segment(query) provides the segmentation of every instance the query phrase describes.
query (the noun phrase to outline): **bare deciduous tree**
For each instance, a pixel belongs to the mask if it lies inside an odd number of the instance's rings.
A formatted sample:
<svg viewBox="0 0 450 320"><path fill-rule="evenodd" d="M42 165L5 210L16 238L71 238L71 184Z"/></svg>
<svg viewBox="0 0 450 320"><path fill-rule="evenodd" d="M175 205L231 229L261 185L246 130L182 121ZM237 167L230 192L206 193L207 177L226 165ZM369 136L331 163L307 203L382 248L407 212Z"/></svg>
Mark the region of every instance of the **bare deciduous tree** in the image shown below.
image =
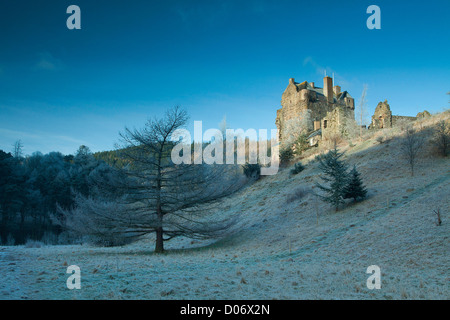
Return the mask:
<svg viewBox="0 0 450 320"><path fill-rule="evenodd" d="M363 91L359 102L358 109L358 114L360 130L359 135L360 133L360 141L362 141L363 129L363 125L367 124L366 123L367 111L367 103L366 96L368 88L367 84L365 84L363 88Z"/></svg>
<svg viewBox="0 0 450 320"><path fill-rule="evenodd" d="M406 128L405 136L400 146L400 150L402 154L407 160L411 170L411 176L414 176L414 169L417 162L417 158L421 151L424 144L424 138L422 134L418 133L412 128Z"/></svg>
<svg viewBox="0 0 450 320"><path fill-rule="evenodd" d="M16 158L21 158L23 155L23 144L21 140L18 140L14 143L13 148L13 156Z"/></svg>

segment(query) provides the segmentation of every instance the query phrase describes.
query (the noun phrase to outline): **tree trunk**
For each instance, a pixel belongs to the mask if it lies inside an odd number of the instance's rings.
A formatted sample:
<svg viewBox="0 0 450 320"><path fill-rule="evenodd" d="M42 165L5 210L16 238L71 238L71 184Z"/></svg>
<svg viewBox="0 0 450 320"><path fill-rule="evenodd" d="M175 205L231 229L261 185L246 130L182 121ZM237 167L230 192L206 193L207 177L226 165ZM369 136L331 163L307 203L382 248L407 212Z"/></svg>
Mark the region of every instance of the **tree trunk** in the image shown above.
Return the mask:
<svg viewBox="0 0 450 320"><path fill-rule="evenodd" d="M156 238L155 253L163 253L164 251L164 246L163 233L163 229L162 227L158 227L156 231Z"/></svg>
<svg viewBox="0 0 450 320"><path fill-rule="evenodd" d="M157 229L156 232L156 238L155 253L163 253L164 251L163 229L162 225L163 217L161 201L161 190L162 186L161 177L161 163L162 155L164 148L164 142L161 146L160 151L158 155L158 160L157 179L156 177L157 185L157 190L156 207L157 215L160 225Z"/></svg>

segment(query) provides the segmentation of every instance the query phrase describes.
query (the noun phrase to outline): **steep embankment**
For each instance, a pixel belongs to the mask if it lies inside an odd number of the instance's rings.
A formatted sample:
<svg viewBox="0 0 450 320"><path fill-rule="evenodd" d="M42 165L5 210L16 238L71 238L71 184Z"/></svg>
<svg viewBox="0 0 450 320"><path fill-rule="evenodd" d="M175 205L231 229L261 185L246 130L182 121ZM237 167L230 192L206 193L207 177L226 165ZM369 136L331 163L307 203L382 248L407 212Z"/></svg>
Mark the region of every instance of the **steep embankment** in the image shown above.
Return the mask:
<svg viewBox="0 0 450 320"><path fill-rule="evenodd" d="M10 292L12 287L19 286L18 291L23 298L102 299L115 298L134 299L320 299L449 299L449 242L450 220L448 215L450 183L450 159L433 156L428 143L421 154L413 178L399 150L403 139L392 130L382 132L352 147L341 147L349 164L356 164L369 191L366 201L346 206L337 212L313 196L314 185L321 173L313 157L301 160L307 167L301 174L291 176L288 167L274 176L265 177L219 204L221 214L240 215L238 232L209 246L197 248L201 243L182 239L168 244L168 248L191 248L183 250L174 250L165 255L152 255L152 242L145 241L121 248L93 248L85 246L68 246L33 248L2 248L2 259L14 256L18 265L7 265L7 278L18 282L8 281L5 288L0 288L0 298L10 298L4 292ZM66 287L66 267L72 264L80 266L82 273L82 290L69 291ZM366 268L371 265L379 265L382 273L380 290L368 290ZM304 189L303 196L292 202L286 200L298 188ZM443 222L441 226L436 225L435 210L440 210ZM382 133L390 140L381 144L375 139ZM423 134L430 138L425 121Z"/></svg>

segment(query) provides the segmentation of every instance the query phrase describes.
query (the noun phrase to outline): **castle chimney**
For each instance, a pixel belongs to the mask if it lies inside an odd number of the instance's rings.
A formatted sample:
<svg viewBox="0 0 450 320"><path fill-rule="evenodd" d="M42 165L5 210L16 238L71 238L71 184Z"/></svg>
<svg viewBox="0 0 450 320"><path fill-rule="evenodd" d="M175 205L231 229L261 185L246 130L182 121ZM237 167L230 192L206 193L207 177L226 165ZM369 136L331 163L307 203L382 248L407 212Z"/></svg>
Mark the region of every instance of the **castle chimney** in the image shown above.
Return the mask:
<svg viewBox="0 0 450 320"><path fill-rule="evenodd" d="M324 81L323 92L324 96L327 98L327 102L329 103L333 103L334 101L333 91L332 78L325 76L323 80Z"/></svg>
<svg viewBox="0 0 450 320"><path fill-rule="evenodd" d="M310 82L310 84L311 88L315 88L315 87L314 84L315 86L314 82Z"/></svg>
<svg viewBox="0 0 450 320"><path fill-rule="evenodd" d="M341 90L341 87L339 86L335 86L333 87L334 91L334 92L336 96L340 94Z"/></svg>
<svg viewBox="0 0 450 320"><path fill-rule="evenodd" d="M289 84L295 84L295 79L294 78L290 78L289 80Z"/></svg>

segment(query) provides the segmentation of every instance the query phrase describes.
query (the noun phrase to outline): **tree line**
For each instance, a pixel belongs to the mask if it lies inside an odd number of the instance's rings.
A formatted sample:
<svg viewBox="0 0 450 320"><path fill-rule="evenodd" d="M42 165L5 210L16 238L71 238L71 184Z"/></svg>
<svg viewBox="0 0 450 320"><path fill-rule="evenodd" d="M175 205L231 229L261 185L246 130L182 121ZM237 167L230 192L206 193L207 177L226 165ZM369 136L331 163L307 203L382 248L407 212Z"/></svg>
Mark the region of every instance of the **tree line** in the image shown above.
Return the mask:
<svg viewBox="0 0 450 320"><path fill-rule="evenodd" d="M68 209L74 205L73 191L89 196L92 181L91 177L95 172L112 170L110 166L101 160L97 160L86 146L81 146L74 155L64 155L58 152L53 152L46 154L36 152L29 156L23 157L20 151L19 143L15 143L13 154L0 150L0 240L2 244L23 244L28 240L37 240L49 243L68 242L68 238L64 239L63 229L53 223L52 218L57 213L57 207Z"/></svg>

